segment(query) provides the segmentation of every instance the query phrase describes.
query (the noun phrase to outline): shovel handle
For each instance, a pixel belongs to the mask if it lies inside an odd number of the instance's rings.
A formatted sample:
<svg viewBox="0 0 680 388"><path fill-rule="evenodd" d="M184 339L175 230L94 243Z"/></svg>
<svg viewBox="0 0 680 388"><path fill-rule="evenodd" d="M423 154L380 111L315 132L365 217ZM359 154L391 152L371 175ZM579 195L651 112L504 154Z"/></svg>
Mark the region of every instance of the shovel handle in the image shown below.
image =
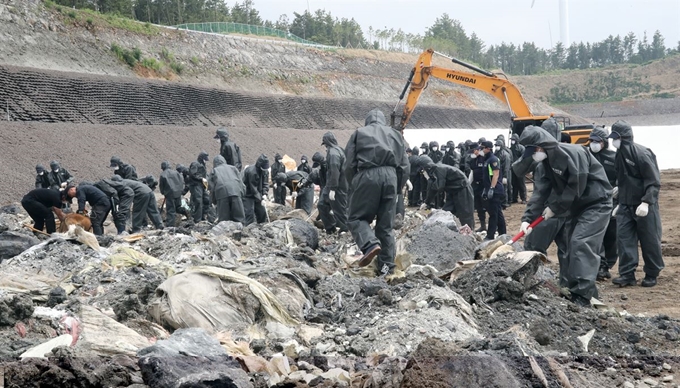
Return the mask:
<svg viewBox="0 0 680 388"><path fill-rule="evenodd" d="M525 232L521 231L512 238L513 239L506 244L511 245L515 243L523 237L525 236ZM541 215L530 224L529 227L533 229L534 228L543 221L546 219Z"/></svg>

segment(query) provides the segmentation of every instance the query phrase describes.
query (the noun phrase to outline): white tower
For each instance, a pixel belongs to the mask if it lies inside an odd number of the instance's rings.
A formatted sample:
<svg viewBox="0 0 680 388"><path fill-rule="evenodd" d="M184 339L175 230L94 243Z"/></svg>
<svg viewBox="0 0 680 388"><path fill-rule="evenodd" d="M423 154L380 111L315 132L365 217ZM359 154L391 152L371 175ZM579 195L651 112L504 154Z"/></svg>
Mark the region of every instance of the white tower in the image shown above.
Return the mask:
<svg viewBox="0 0 680 388"><path fill-rule="evenodd" d="M569 27L569 17L568 0L559 0L560 29L560 39L564 47L566 48L570 46Z"/></svg>

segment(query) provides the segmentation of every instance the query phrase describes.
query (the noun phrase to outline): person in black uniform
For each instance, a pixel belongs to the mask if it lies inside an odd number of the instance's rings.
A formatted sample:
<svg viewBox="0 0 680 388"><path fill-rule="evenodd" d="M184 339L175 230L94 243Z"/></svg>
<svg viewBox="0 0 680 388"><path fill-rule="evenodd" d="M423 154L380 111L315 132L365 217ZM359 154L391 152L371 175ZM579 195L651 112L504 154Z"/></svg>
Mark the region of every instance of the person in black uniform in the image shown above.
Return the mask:
<svg viewBox="0 0 680 388"><path fill-rule="evenodd" d="M473 147L468 154L468 163L470 170L469 175L469 180L473 189L475 209L477 213L480 223L480 227L474 231L480 232L487 229L485 202L482 198L484 187L483 183L484 177L484 167L485 161L483 152L480 150L480 146L475 143L470 143L469 147Z"/></svg>
<svg viewBox="0 0 680 388"><path fill-rule="evenodd" d="M37 230L43 230L46 226L46 231L50 234L56 232L56 225L54 215L56 214L59 219L63 220L65 216L61 210L62 202L65 196L65 193L46 188L38 188L32 190L23 197L21 201L22 206L34 221L33 227Z"/></svg>
<svg viewBox="0 0 680 388"><path fill-rule="evenodd" d="M159 179L159 191L165 197L166 215L166 224L170 227L174 227L176 222L176 215L185 213L181 202L182 192L185 186L185 183L182 174L171 168L170 162L164 160L161 164L162 172Z"/></svg>
<svg viewBox="0 0 680 388"><path fill-rule="evenodd" d="M526 204L527 195L525 179L525 176L518 176L513 169L511 174L512 180L512 194L511 203L518 203L518 199L521 199L521 204ZM525 147L519 143L519 136L514 132L511 137L511 144L510 149L513 162L519 160L523 155L525 151Z"/></svg>
<svg viewBox="0 0 680 388"><path fill-rule="evenodd" d="M58 162L54 160L50 162L50 171L48 177L50 184L50 188L57 190L64 187L73 180L73 178L69 171L64 168L62 168Z"/></svg>
<svg viewBox="0 0 680 388"><path fill-rule="evenodd" d="M121 159L117 156L113 156L110 160L110 168L113 168L114 174L119 176L123 179L127 179L138 180L138 176L136 170L136 168L132 165L123 163Z"/></svg>
<svg viewBox="0 0 680 388"><path fill-rule="evenodd" d="M482 195L482 199L484 202L484 207L489 215L489 220L486 239L493 240L497 231L499 235L506 234L506 224L503 212L502 206L505 196L505 191L502 183L503 175L500 162L493 152L493 143L489 141L483 141L480 147L483 154L482 179L482 184L483 188Z"/></svg>
<svg viewBox="0 0 680 388"><path fill-rule="evenodd" d="M65 190L69 199L77 198L78 204L78 213L85 214L85 204L86 202L90 204L91 210L89 215L94 235L103 235L103 224L111 209L111 206L109 198L106 194L96 187L88 184L82 184L77 187L75 186L68 186Z"/></svg>
<svg viewBox="0 0 680 388"><path fill-rule="evenodd" d="M613 144L618 150L615 158L618 188L618 206L615 212L617 225L619 264L619 277L612 280L612 283L622 286L631 286L636 284L635 273L639 261L638 242L642 253L645 276L640 285L644 287L654 287L657 283L657 278L664 265L661 246L662 227L658 202L660 186L660 175L656 157L652 150L634 142L632 126L624 121L618 121L612 125L609 137L613 139Z"/></svg>
<svg viewBox="0 0 680 388"><path fill-rule="evenodd" d="M274 179L273 186L274 202L281 205L285 205L286 195L286 190L285 185L283 186L279 184ZM276 177L280 173L285 173L286 168L282 161L282 157L279 153L275 153L274 162L271 166L271 176Z"/></svg>
<svg viewBox="0 0 680 388"><path fill-rule="evenodd" d="M189 187L191 194L190 201L191 199L193 220L196 224L206 218L209 222L214 222L216 218L213 211L207 189L208 184L206 163L209 157L208 153L201 151L196 160L191 163L189 169Z"/></svg>
<svg viewBox="0 0 680 388"><path fill-rule="evenodd" d="M268 181L268 172L270 165L268 157L264 154L261 154L254 165L247 166L243 173L243 182L245 186L245 193L243 197L243 203L245 215L245 226L249 225L256 221L260 224L267 221L267 213L266 208L267 194L269 190Z"/></svg>
<svg viewBox="0 0 680 388"><path fill-rule="evenodd" d="M234 166L238 169L239 172L242 171L242 160L240 148L234 142L230 140L228 131L223 127L221 127L216 130L216 134L213 139L219 139L220 145L220 150L219 154L225 158L227 164Z"/></svg>
<svg viewBox="0 0 680 388"><path fill-rule="evenodd" d="M293 198L295 199L295 209L303 209L307 214L311 214L313 206L314 196L313 183L309 174L307 174L303 171L290 171L288 172L281 172L274 176L274 181L282 187L289 189Z"/></svg>
<svg viewBox="0 0 680 388"><path fill-rule="evenodd" d="M307 156L306 155L302 155L300 164L297 168L297 171L303 171L307 173L307 174L311 173L311 171L312 167L309 165Z"/></svg>
<svg viewBox="0 0 680 388"><path fill-rule="evenodd" d="M42 188L50 188L50 183L48 175L45 171L45 167L39 164L36 167L35 189Z"/></svg>

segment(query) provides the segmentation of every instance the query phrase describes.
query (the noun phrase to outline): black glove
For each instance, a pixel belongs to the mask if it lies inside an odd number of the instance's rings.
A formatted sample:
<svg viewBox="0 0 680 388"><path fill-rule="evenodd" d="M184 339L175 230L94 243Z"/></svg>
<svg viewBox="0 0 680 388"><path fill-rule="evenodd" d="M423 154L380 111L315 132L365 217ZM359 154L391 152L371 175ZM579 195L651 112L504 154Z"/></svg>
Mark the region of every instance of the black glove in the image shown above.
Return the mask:
<svg viewBox="0 0 680 388"><path fill-rule="evenodd" d="M489 189L485 189L482 195L482 199L485 200L491 200L493 197L494 193L494 189L492 188L487 188Z"/></svg>

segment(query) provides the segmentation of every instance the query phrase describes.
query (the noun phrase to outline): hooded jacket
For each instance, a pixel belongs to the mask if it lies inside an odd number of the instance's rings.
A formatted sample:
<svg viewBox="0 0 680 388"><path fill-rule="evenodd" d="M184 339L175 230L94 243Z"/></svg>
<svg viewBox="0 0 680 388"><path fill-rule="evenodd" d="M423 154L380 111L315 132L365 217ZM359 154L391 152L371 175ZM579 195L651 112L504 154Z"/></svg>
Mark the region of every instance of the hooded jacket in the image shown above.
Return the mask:
<svg viewBox="0 0 680 388"><path fill-rule="evenodd" d="M342 190L346 191L348 186L344 173L346 161L345 151L339 146L335 137L332 132L327 132L323 135L322 144L327 147L326 163L327 169L326 185L331 191L338 190Z"/></svg>
<svg viewBox="0 0 680 388"><path fill-rule="evenodd" d="M227 164L234 166L240 171L242 170L242 165L241 152L239 147L233 142L229 140L229 135L227 130L223 128L219 128L216 132L216 136L220 139L220 154L225 160Z"/></svg>
<svg viewBox="0 0 680 388"><path fill-rule="evenodd" d="M539 187L548 187L542 192L535 192L532 199L537 195L547 195L547 198L537 198L537 204L543 204L544 209L547 205L558 217L570 211L574 214L578 214L589 206L596 203L611 200L611 187L602 166L584 146L559 143L553 135L541 128L530 126L525 128L520 138L520 142L525 146L538 146L544 149L548 156L545 160L538 164L544 168L544 173L540 178Z"/></svg>
<svg viewBox="0 0 680 388"><path fill-rule="evenodd" d="M74 179L70 173L67 169L61 167L55 160L50 163L50 171L45 175L48 175L49 187L53 189L59 189L62 183L69 183ZM54 172L55 168L59 171Z"/></svg>
<svg viewBox="0 0 680 388"><path fill-rule="evenodd" d="M114 156L111 159L111 164L110 162L111 167L118 166L118 170L114 170L114 174L119 176L123 179L129 179L138 180L138 176L135 167L132 165L123 163L120 158Z"/></svg>
<svg viewBox="0 0 680 388"><path fill-rule="evenodd" d="M429 176L430 176L428 188L433 191L439 192L453 190L459 190L470 186L467 178L460 169L440 163L435 163L432 159L427 156L419 156L418 158L417 165L424 170L427 171Z"/></svg>
<svg viewBox="0 0 680 388"><path fill-rule="evenodd" d="M439 145L437 141L431 141L429 144L429 149L428 156L432 159L434 163L440 163L443 158L443 154L441 150L439 149ZM436 151L434 150L436 147Z"/></svg>
<svg viewBox="0 0 680 388"><path fill-rule="evenodd" d="M280 154L276 153L274 158L274 162L271 166L271 176L273 177L277 175L279 173L285 172L286 167L285 166L282 162L282 158Z"/></svg>
<svg viewBox="0 0 680 388"><path fill-rule="evenodd" d="M243 182L245 185L245 197L249 198L253 198L259 201L263 200L263 195L267 195L269 189L268 182L268 174L262 170L262 166L268 165L268 159L266 155L262 154L258 158L255 165L251 165L246 168L243 173Z"/></svg>
<svg viewBox="0 0 680 388"><path fill-rule="evenodd" d="M44 188L50 188L49 174L42 165L37 165L36 167L35 189Z"/></svg>
<svg viewBox="0 0 680 388"><path fill-rule="evenodd" d="M615 161L619 191L618 199L620 204L632 206L637 206L644 202L652 205L657 203L660 189L660 174L655 154L648 148L634 142L632 127L624 121L618 121L612 125L611 130L619 134L621 138L621 146L616 153Z"/></svg>
<svg viewBox="0 0 680 388"><path fill-rule="evenodd" d="M148 186L141 182L136 180L118 178L114 179L112 177L112 180L120 182L124 185L132 189L135 197L147 196L153 192Z"/></svg>
<svg viewBox="0 0 680 388"><path fill-rule="evenodd" d="M94 185L98 188L108 196L113 198L116 202L120 203L128 199L132 200L134 196L134 191L129 187L124 184L121 179L116 180L110 179L103 179L98 182Z"/></svg>
<svg viewBox="0 0 680 388"><path fill-rule="evenodd" d="M495 145L500 147L499 150L494 152L501 164L501 169L504 177L509 179L511 171L512 163L513 160L511 151L505 146L504 140L498 139L495 141ZM502 135L498 136L502 138Z"/></svg>
<svg viewBox="0 0 680 388"><path fill-rule="evenodd" d="M316 152L312 158L313 162L318 165L315 169L314 167L310 175L314 174L316 176L314 179L314 183L319 185L322 189L326 186L327 182L327 173L328 175L327 167L327 163L325 158L320 152ZM313 172L316 170L316 173Z"/></svg>
<svg viewBox="0 0 680 388"><path fill-rule="evenodd" d="M201 152L198 157L197 160L192 162L189 167L189 185L194 186L203 185L202 180L207 177L207 169L205 163L208 156L205 152Z"/></svg>
<svg viewBox="0 0 680 388"><path fill-rule="evenodd" d="M213 169L209 179L209 188L211 203L216 204L218 200L224 199L230 197L241 197L245 192L245 186L242 181L238 169L234 166L227 164L223 156L219 155L213 159Z"/></svg>
<svg viewBox="0 0 680 388"><path fill-rule="evenodd" d="M384 114L379 109L372 109L365 120L365 126L356 130L349 139L346 149L347 161L345 172L347 182L351 182L355 175L361 170L382 167L394 167L396 171L398 188L399 192L408 179L410 172L410 165L404 149L404 141L402 135L394 129L386 125Z"/></svg>
<svg viewBox="0 0 680 388"><path fill-rule="evenodd" d="M159 178L159 190L161 194L167 197L173 198L180 197L185 186L184 178L183 178L182 174L177 171L170 168L165 168L167 169L163 170Z"/></svg>
<svg viewBox="0 0 680 388"><path fill-rule="evenodd" d="M443 164L459 168L460 158L461 160L460 154L456 150L455 145L452 140L447 143L447 150L442 160Z"/></svg>
<svg viewBox="0 0 680 388"><path fill-rule="evenodd" d="M608 142L607 138L609 134L602 128L597 127L592 130L591 135L600 137L604 142L604 147L599 152L595 153L591 152L593 155L603 167L607 176L609 182L612 187L617 186L616 167L615 162L616 152L608 148Z"/></svg>
<svg viewBox="0 0 680 388"><path fill-rule="evenodd" d="M525 150L525 147L519 143L519 136L515 133L513 133L511 137L511 144L514 139L515 143L510 145L510 150L512 154L513 160L514 161L515 161L519 160L522 156Z"/></svg>

